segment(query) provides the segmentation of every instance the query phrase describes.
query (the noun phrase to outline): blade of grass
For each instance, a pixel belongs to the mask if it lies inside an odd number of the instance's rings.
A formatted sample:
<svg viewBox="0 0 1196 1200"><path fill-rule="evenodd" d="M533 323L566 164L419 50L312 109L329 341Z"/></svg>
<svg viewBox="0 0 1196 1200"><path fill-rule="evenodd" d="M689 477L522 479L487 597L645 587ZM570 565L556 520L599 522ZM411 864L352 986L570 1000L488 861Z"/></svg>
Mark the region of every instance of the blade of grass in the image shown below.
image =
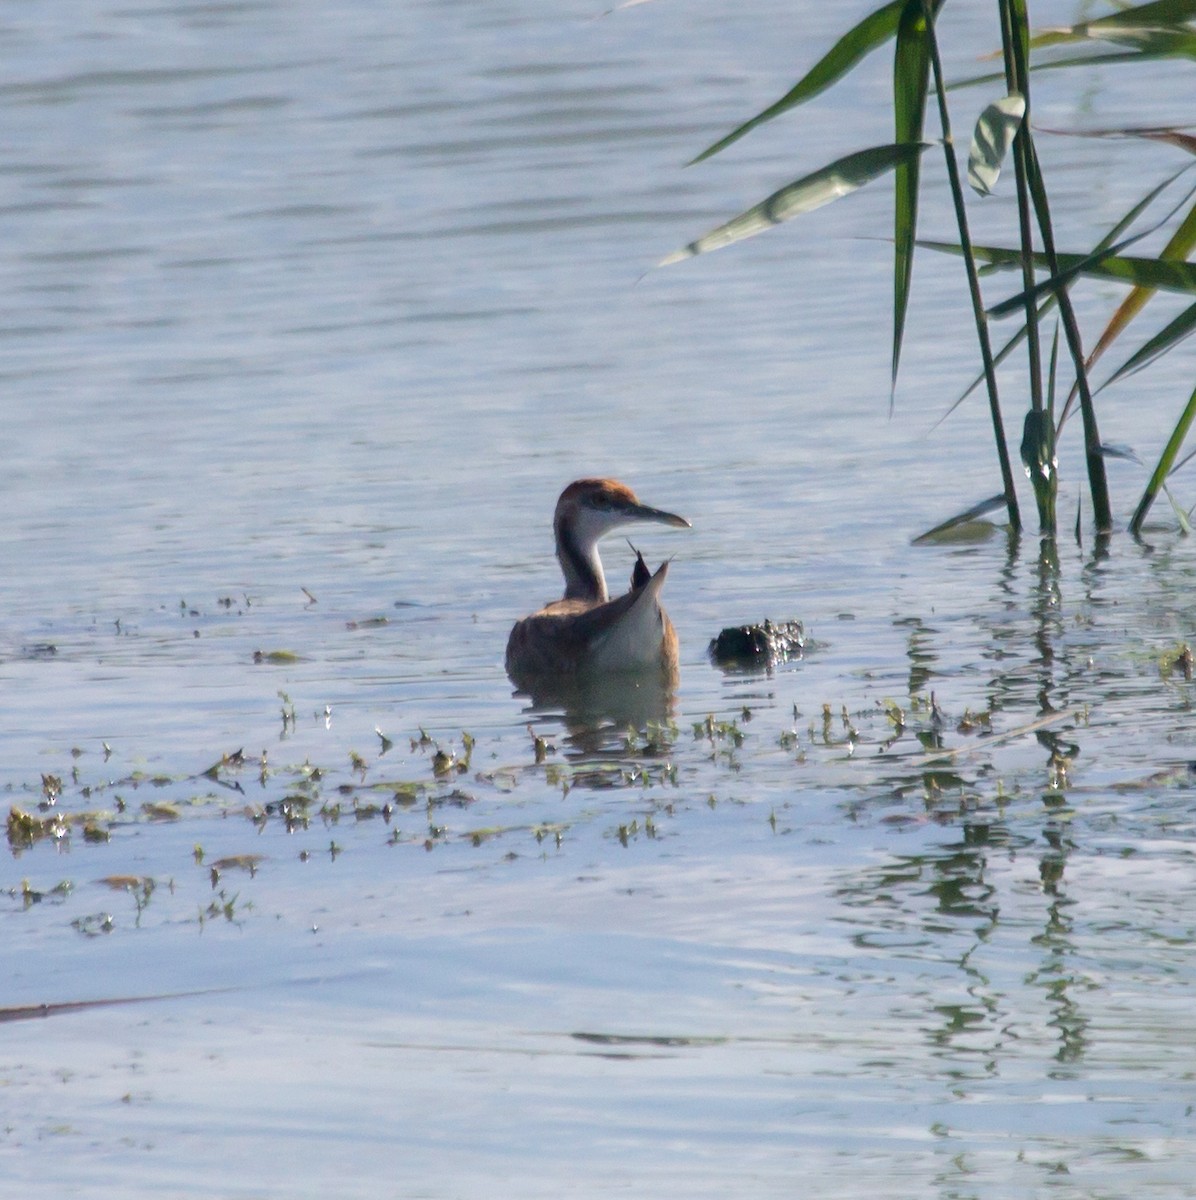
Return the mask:
<svg viewBox="0 0 1196 1200"><path fill-rule="evenodd" d="M945 759L949 760L976 753L986 752L988 748L1069 720L1083 721L1088 719L1088 710L1082 706L1074 709L1052 712L1030 723L1000 733L983 736L950 749L935 750L910 760L914 765L929 764Z"/></svg>
<svg viewBox="0 0 1196 1200"><path fill-rule="evenodd" d="M1125 298L1098 339L1089 356L1089 367L1094 363L1142 310L1155 293L1155 289L1138 284ZM1194 204L1179 227L1159 254L1160 259L1171 261L1185 261L1196 244L1196 204Z"/></svg>
<svg viewBox="0 0 1196 1200"><path fill-rule="evenodd" d="M1016 531L1021 529L1020 514L999 401L995 367L992 354L988 328L975 260L971 252L971 242L963 190L955 154L941 60L932 12L929 3L924 0L924 12L926 16L926 40L935 87L947 171L983 366L1006 506L1011 527Z"/></svg>
<svg viewBox="0 0 1196 1200"><path fill-rule="evenodd" d="M1027 63L1028 19L1024 0L1000 0L999 5L1004 66L1007 91L1023 98L1023 118L1018 124L1013 140L1018 225L1023 283L1026 294L1024 303L1030 407L1024 421L1022 455L1031 479L1040 521L1040 532L1053 537L1056 532L1057 475L1055 471L1054 429L1044 410L1037 302L1031 291L1035 282L1032 256L1034 248L1030 190L1031 106ZM1027 445L1033 442L1033 458L1027 459Z"/></svg>
<svg viewBox="0 0 1196 1200"><path fill-rule="evenodd" d="M761 202L661 260L657 265L666 266L743 240L849 194L903 162L915 159L927 148L926 144L896 144L874 147L846 156L778 190Z"/></svg>
<svg viewBox="0 0 1196 1200"><path fill-rule="evenodd" d="M1122 9L1110 15L1064 28L1047 29L1036 32L1029 43L1032 48L1085 40L1106 35L1110 30L1149 27L1157 28L1181 24L1196 17L1196 0L1153 0L1149 3Z"/></svg>
<svg viewBox="0 0 1196 1200"><path fill-rule="evenodd" d="M989 316L995 319L1001 319L1018 311L1045 294L1056 293L1069 285L1080 275L1093 273L1102 265L1117 258L1120 252L1146 235L1142 233L1105 249L1096 251L1084 256L1076 256L1057 272L1053 272L1044 280L1031 284L1018 294L990 307ZM1049 256L1045 254L1022 259L1020 264L1024 269L1028 261L1036 265L1050 266ZM1056 259L1061 262L1070 256L1063 255Z"/></svg>
<svg viewBox="0 0 1196 1200"><path fill-rule="evenodd" d="M969 523L997 509L1006 506L1006 496L1002 493L993 496L948 519L914 538L912 544L917 545L941 540L944 534L949 533L958 527Z"/></svg>
<svg viewBox="0 0 1196 1200"><path fill-rule="evenodd" d="M1114 224L1092 251L1091 257L1098 260L1154 201L1164 191L1194 164L1188 164L1155 187ZM1026 336L1028 328L1024 325L996 355L994 361L998 366ZM982 371L932 428L941 423L985 380ZM1186 258L1186 251L1181 251L1181 241L1178 232L1160 257ZM1057 424L1057 430L1065 422L1078 388L1073 386ZM1055 303L1054 296L1049 294L1037 310L1040 320ZM1131 297L1141 291L1147 296L1154 295L1153 289L1135 289ZM1090 368L1097 356L1097 349L1088 356ZM1154 131L1133 131L1142 136L1153 136ZM1196 217L1196 207L1189 214L1189 219ZM935 248L946 250L946 246L941 244ZM1175 250L1174 255L1168 254L1168 249ZM1196 234L1196 219L1192 223ZM1075 136L1089 136L1086 132ZM930 243L918 243L928 247ZM1150 232L1160 226L1156 224ZM959 252L956 246L954 252Z"/></svg>
<svg viewBox="0 0 1196 1200"><path fill-rule="evenodd" d="M1036 286L1036 293L1058 288L1076 274L1186 294L1196 295L1196 263L1172 262L1129 256L1082 255L1058 253L1059 274ZM1020 250L972 244L970 251L977 258L998 268L1021 268ZM944 253L963 254L958 244L919 239L917 245ZM1003 315L1020 307L1023 298L1020 294L993 307L990 315ZM1046 254L1036 253L1033 258L1036 267L1050 269Z"/></svg>
<svg viewBox="0 0 1196 1200"><path fill-rule="evenodd" d="M1162 489L1172 507L1183 535L1188 536L1194 534L1190 511L1184 509L1182 505L1177 501L1169 488L1164 484Z"/></svg>
<svg viewBox="0 0 1196 1200"><path fill-rule="evenodd" d="M1138 138L1170 144L1191 154L1196 155L1196 136L1182 132L1181 128L1166 126L1132 126L1109 128L1077 129L1063 129L1048 127L1036 123L1036 132L1074 138L1099 139L1121 139Z"/></svg>
<svg viewBox="0 0 1196 1200"><path fill-rule="evenodd" d="M690 166L713 156L740 139L753 129L813 98L842 78L868 54L895 36L906 0L893 0L869 14L848 32L780 99L708 147L693 159Z"/></svg>
<svg viewBox="0 0 1196 1200"><path fill-rule="evenodd" d="M1147 515L1158 494L1165 486L1165 482L1172 470L1176 459L1196 415L1196 390L1194 390L1169 438L1132 518L1129 526L1131 534L1138 536Z"/></svg>
<svg viewBox="0 0 1196 1200"><path fill-rule="evenodd" d="M1133 52L1146 59L1174 57L1192 57L1196 47L1196 33L1183 27L1144 27L1119 25L1097 29L1093 27L1087 40L1101 41L1127 47Z"/></svg>
<svg viewBox="0 0 1196 1200"><path fill-rule="evenodd" d="M1093 506L1093 520L1098 533L1106 534L1112 531L1113 521L1104 457L1101 452L1101 442L1095 408L1085 369L1085 358L1079 326L1066 286L1055 289L1064 331L1078 386L1090 496ZM1055 246L1052 222L1045 186L1033 139L1027 135L1025 142L1029 187L1049 272L1053 276L1060 274L1060 264ZM1023 4L1025 0L1011 0ZM1015 53L1019 52L1015 41Z"/></svg>
<svg viewBox="0 0 1196 1200"><path fill-rule="evenodd" d="M921 142L929 79L928 29L936 8L920 0L907 0L901 14L896 37L893 77L895 139L897 143ZM914 242L916 236L920 159L915 158L899 166L895 178L894 229L894 313L890 405L895 391L912 277Z"/></svg>
<svg viewBox="0 0 1196 1200"><path fill-rule="evenodd" d="M1086 367L1090 370L1112 343L1138 314L1155 293L1155 289L1135 286L1116 311L1089 354ZM1095 248L1095 253L1110 245L1174 182L1195 164L1188 164L1151 190L1118 221ZM1196 205L1194 205L1161 253L1160 258L1181 260L1186 259L1196 238ZM1066 421L1078 392L1078 386L1072 386L1056 427L1060 429ZM1169 220L1175 209L1163 221Z"/></svg>
<svg viewBox="0 0 1196 1200"><path fill-rule="evenodd" d="M1193 57L1196 53L1196 43L1189 45L1186 40L1183 44L1157 48L1153 50L1141 49L1084 54L1032 64L1030 70L1037 72L1059 68L1093 66L1143 62L1176 57ZM986 74L955 81L950 86L950 90L1002 82L1004 77L1001 73L991 72Z"/></svg>
<svg viewBox="0 0 1196 1200"><path fill-rule="evenodd" d="M946 420L971 394L985 380L983 369L972 382L947 410L930 428L935 429ZM1000 366L1005 360L1027 336L1027 326L1024 324L1005 344L994 356L994 365ZM1055 297L1049 296L1038 309L1038 317L1040 321L1055 304Z"/></svg>
<svg viewBox="0 0 1196 1200"><path fill-rule="evenodd" d="M1190 451L1178 462L1173 466L1171 474L1183 468L1189 461L1196 457L1196 450Z"/></svg>
<svg viewBox="0 0 1196 1200"><path fill-rule="evenodd" d="M1056 322L1052 343L1052 348L1049 366L1047 401L1048 413L1053 423L1055 406L1059 342L1059 333L1058 322Z"/></svg>
<svg viewBox="0 0 1196 1200"><path fill-rule="evenodd" d="M1101 385L1101 391L1116 381L1141 369L1168 352L1178 344L1196 331L1196 303L1187 308L1151 338L1133 354Z"/></svg>

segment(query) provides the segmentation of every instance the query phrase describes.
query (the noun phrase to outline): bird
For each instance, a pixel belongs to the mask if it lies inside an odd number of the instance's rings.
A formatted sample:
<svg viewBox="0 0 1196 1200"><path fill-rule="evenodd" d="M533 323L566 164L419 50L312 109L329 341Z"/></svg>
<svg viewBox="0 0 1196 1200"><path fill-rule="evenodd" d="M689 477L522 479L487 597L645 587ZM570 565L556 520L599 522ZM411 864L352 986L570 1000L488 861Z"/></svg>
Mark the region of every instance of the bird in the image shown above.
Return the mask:
<svg viewBox="0 0 1196 1200"><path fill-rule="evenodd" d="M609 478L583 478L568 485L558 498L553 521L556 552L565 580L564 596L514 624L506 648L506 669L517 688L530 692L620 673L656 674L671 687L678 678L678 642L676 632L659 599L669 568L667 561L651 574L638 555L630 592L611 600L598 550L599 539L621 527L648 521L689 529L692 523L684 517L642 504L627 485Z"/></svg>

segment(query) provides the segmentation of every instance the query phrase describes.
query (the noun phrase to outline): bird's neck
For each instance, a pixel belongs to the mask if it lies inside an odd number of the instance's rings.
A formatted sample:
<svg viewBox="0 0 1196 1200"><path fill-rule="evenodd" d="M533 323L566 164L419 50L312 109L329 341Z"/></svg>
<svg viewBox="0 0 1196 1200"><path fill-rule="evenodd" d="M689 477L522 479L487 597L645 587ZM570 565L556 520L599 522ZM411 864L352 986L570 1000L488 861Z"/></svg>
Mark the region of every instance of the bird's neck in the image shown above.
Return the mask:
<svg viewBox="0 0 1196 1200"><path fill-rule="evenodd" d="M588 600L603 603L609 599L603 568L598 552L596 540L580 538L574 529L559 524L556 529L556 546L557 554L566 582L565 598Z"/></svg>

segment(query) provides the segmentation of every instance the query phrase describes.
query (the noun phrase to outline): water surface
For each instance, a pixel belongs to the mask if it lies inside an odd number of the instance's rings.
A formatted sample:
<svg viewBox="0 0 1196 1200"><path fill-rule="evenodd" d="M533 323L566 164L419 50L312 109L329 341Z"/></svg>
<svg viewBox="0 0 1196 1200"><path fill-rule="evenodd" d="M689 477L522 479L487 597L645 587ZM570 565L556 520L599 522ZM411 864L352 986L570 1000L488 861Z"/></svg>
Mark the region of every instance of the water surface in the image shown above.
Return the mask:
<svg viewBox="0 0 1196 1200"><path fill-rule="evenodd" d="M0 358L7 448L0 598L0 788L19 814L0 888L6 970L0 1169L14 1195L789 1195L811 1178L826 1196L1177 1194L1193 1175L1191 1108L1192 686L1177 653L1192 636L1193 554L1161 516L1148 545L1068 543L1044 560L1033 537L913 549L911 537L998 488L984 413L975 405L930 432L973 370L955 264L920 261L901 385L889 419L887 211L883 186L741 248L665 271L649 270L667 252L796 175L886 136L884 67L699 169L680 164L782 91L849 18L817 7L651 3L622 12L508 0L492 4L107 6L71 3L7 14L0 219ZM650 560L674 556L667 599L683 643L683 685L662 724L587 723L512 695L501 662L509 622L559 590L548 519L562 485L591 473L612 473L695 526L642 536ZM1063 242L1088 245L1173 163L1166 150L1083 140L1056 151ZM1150 90L1107 68L1076 82L1043 77L1039 116L1056 126L1175 122L1183 83ZM1178 359L1105 403L1103 434L1155 456L1190 384ZM768 617L806 622L807 656L770 672L722 674L705 655L721 626ZM1111 482L1127 517L1146 470L1115 459ZM961 11L959 70L993 40ZM632 553L614 538L605 553L612 580L630 572ZM1079 469L1067 444L1064 494L1072 522ZM1117 297L1095 291L1080 306L1098 317Z"/></svg>

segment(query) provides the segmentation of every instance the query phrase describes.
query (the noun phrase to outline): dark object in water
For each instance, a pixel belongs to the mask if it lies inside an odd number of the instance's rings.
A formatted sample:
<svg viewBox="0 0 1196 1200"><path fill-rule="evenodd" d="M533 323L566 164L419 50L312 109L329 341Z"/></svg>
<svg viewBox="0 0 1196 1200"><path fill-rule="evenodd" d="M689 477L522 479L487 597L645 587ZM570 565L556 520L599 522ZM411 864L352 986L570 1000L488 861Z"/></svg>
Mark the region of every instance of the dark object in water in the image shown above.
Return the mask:
<svg viewBox="0 0 1196 1200"><path fill-rule="evenodd" d="M805 636L801 622L793 621L774 623L766 619L763 623L724 628L710 644L708 653L717 665L726 667L770 665L801 657L805 643Z"/></svg>

